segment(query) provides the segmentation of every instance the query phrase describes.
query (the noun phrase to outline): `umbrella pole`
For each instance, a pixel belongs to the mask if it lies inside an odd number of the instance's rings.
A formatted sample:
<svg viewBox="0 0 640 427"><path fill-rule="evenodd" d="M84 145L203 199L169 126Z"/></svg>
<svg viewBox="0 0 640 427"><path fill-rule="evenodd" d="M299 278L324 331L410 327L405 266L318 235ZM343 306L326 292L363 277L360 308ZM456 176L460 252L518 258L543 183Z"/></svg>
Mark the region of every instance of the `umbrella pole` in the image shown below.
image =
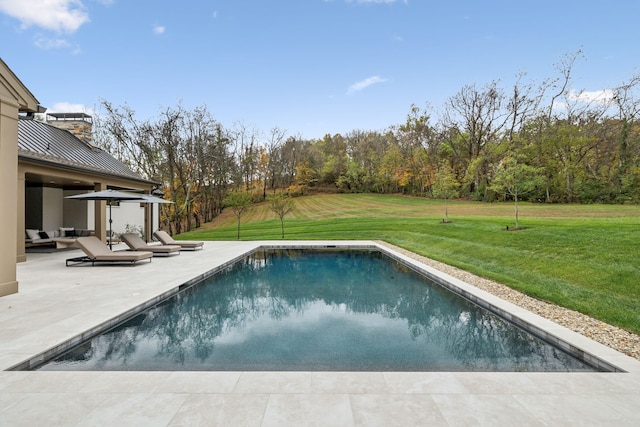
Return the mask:
<svg viewBox="0 0 640 427"><path fill-rule="evenodd" d="M112 250L112 242L113 238L112 229L112 204L113 203L109 202L109 237L108 235L109 243L109 249Z"/></svg>

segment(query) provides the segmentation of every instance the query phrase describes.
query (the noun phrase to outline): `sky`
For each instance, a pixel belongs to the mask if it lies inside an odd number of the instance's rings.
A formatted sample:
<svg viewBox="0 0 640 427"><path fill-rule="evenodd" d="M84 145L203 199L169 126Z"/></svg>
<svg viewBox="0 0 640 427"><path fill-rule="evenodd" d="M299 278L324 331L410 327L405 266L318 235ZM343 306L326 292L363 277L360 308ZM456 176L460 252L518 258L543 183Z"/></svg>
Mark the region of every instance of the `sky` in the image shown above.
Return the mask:
<svg viewBox="0 0 640 427"><path fill-rule="evenodd" d="M357 130L383 130L405 122L412 105L432 111L434 116L465 85L483 86L497 80L503 88L512 85L519 74L526 73L525 80L537 84L560 75L554 65L581 49L583 54L573 67L573 88L596 94L624 83L640 71L640 32L637 22L640 11L639 0L448 0L0 0L0 57L49 112L85 112L98 115L103 99L117 106L128 105L140 120L157 117L164 110L181 104L188 109L204 106L226 129L239 125L265 133L276 127L291 135L310 139Z"/></svg>

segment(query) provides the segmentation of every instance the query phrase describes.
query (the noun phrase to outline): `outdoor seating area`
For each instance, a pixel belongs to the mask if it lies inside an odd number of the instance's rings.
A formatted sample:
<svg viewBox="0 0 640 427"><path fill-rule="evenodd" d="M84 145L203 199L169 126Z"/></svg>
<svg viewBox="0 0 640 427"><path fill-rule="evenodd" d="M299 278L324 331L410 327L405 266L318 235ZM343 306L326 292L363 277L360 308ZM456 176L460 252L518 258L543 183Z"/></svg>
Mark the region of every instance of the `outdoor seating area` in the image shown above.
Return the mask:
<svg viewBox="0 0 640 427"><path fill-rule="evenodd" d="M85 255L66 259L66 266L72 266L80 264L90 264L93 266L100 263L105 264L129 264L133 265L142 260L150 260L155 256L163 256L178 255L183 248L179 245L149 244L145 242L139 235L132 233L125 233L120 236L123 242L127 245L128 249L124 250L112 250L111 245L107 245L95 236L84 236L73 239L73 244L84 252ZM189 242L202 249L204 242Z"/></svg>
<svg viewBox="0 0 640 427"><path fill-rule="evenodd" d="M74 246L77 238L79 237L90 236L94 234L93 230L80 229L76 229L72 227L60 227L59 229L46 231L34 229L25 229L25 247L44 246L54 246L58 249L70 247Z"/></svg>

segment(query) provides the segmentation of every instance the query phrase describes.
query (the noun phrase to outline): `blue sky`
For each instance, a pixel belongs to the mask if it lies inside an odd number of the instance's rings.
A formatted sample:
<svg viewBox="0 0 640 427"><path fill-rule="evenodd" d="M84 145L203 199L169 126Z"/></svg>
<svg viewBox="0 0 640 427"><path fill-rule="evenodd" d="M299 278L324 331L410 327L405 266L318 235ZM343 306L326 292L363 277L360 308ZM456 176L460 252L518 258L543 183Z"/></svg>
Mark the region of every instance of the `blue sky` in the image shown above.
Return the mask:
<svg viewBox="0 0 640 427"><path fill-rule="evenodd" d="M623 83L640 70L638 17L640 13L640 0L529 1L505 0L179 0L0 0L0 56L50 112L95 110L103 98L116 105L129 104L141 119L158 115L161 109L182 104L189 109L205 104L216 119L229 128L238 122L266 133L276 126L290 134L310 138L356 130L381 130L404 122L412 104L424 107L428 102L436 111L466 84L484 85L498 79L507 88L518 73L527 72L527 80L538 82L559 75L553 68L566 54L582 49L585 56L574 67L574 89L596 93Z"/></svg>

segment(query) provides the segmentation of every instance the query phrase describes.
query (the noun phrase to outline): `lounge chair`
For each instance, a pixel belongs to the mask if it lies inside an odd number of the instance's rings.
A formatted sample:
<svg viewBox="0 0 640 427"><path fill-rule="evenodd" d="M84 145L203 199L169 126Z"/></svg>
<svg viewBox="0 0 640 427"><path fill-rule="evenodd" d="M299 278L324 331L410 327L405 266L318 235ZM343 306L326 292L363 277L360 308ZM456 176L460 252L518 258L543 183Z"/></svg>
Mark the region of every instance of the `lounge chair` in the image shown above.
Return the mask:
<svg viewBox="0 0 640 427"><path fill-rule="evenodd" d="M121 240L133 251L149 251L156 255L162 255L179 254L181 247L178 245L149 245L145 242L142 239L139 235L131 233L127 233L120 236Z"/></svg>
<svg viewBox="0 0 640 427"><path fill-rule="evenodd" d="M153 256L153 252L129 252L123 251L113 252L100 240L96 236L77 237L75 244L85 252L86 256L71 258L66 260L66 266L81 263L91 262L92 266L98 263L129 263L134 264L139 261L147 259L151 262Z"/></svg>
<svg viewBox="0 0 640 427"><path fill-rule="evenodd" d="M154 235L162 244L167 245L177 245L181 246L182 250L194 250L203 248L204 242L200 241L174 240L166 231L159 230L154 233Z"/></svg>

